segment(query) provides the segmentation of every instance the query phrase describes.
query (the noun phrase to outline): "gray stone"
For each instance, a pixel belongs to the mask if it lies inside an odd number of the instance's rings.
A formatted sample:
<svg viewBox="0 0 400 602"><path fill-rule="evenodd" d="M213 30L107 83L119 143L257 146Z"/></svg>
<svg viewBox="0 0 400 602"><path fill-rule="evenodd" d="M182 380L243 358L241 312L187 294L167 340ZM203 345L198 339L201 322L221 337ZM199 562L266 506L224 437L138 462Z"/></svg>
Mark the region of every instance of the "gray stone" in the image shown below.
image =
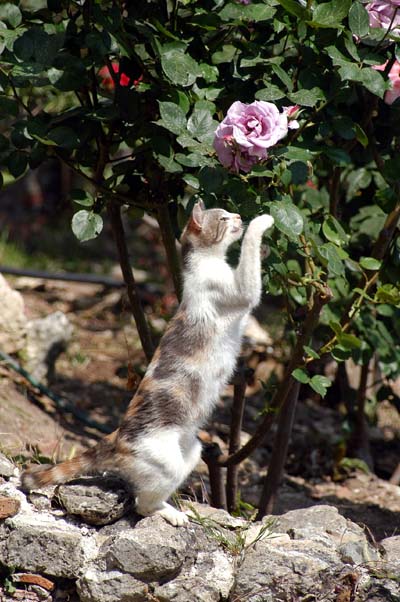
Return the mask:
<svg viewBox="0 0 400 602"><path fill-rule="evenodd" d="M15 569L40 573L58 577L76 578L79 574L84 563L90 558L94 548L93 542L85 541L79 528L68 523L62 519L56 520L53 516L37 513L33 514L20 514L5 520L0 527L0 562L4 565Z"/></svg>
<svg viewBox="0 0 400 602"><path fill-rule="evenodd" d="M362 528L341 516L336 507L327 505L317 505L311 507L290 511L279 517L268 517L276 520L271 527L273 532L288 533L292 539L318 539L327 537L338 543L366 538Z"/></svg>
<svg viewBox="0 0 400 602"><path fill-rule="evenodd" d="M273 602L281 600L301 599L302 595L313 593L317 598L319 594L325 594L327 590L326 584L331 580L334 569L340 564L340 560L335 550L311 540L301 540L291 541L278 546L272 545L265 539L253 546L246 554L237 574L234 595L239 599L246 599L246 602Z"/></svg>
<svg viewBox="0 0 400 602"><path fill-rule="evenodd" d="M159 515L142 520L134 530L123 532L109 538L100 550L100 560L107 570L118 570L132 575L136 578L146 581L157 581L164 578L171 578L178 573L195 542L193 531L187 528L178 529L168 524Z"/></svg>
<svg viewBox="0 0 400 602"><path fill-rule="evenodd" d="M384 561L393 567L398 570L399 578L400 576L400 536L393 536L385 539L381 541L381 545L384 551Z"/></svg>
<svg viewBox="0 0 400 602"><path fill-rule="evenodd" d="M154 588L154 596L160 602L186 602L189 600L192 602L218 602L222 599L228 599L231 590L234 584L235 574L234 570L235 566L235 559L220 549L211 550L206 548L198 553L195 562L187 564L176 578L164 584Z"/></svg>
<svg viewBox="0 0 400 602"><path fill-rule="evenodd" d="M8 478L14 476L18 470L14 464L3 454L0 451L0 476L2 476Z"/></svg>
<svg viewBox="0 0 400 602"><path fill-rule="evenodd" d="M92 478L79 479L65 485L61 485L56 488L55 494L57 499L65 510L70 514L76 515L89 524L94 525L106 525L116 521L129 511L132 507L132 497L121 480L113 477L90 477Z"/></svg>
<svg viewBox="0 0 400 602"><path fill-rule="evenodd" d="M379 560L379 554L373 547L369 545L365 539L363 539L356 541L348 541L338 546L338 551L341 558L344 563L356 565L367 563Z"/></svg>
<svg viewBox="0 0 400 602"><path fill-rule="evenodd" d="M12 354L22 350L25 344L26 329L27 319L24 312L24 304L23 299L20 293L12 289L4 277L0 273L0 297L1 301L0 324L0 348L7 353Z"/></svg>
<svg viewBox="0 0 400 602"><path fill-rule="evenodd" d="M26 323L26 339L24 367L35 378L39 381L51 380L54 373L55 362L59 354L64 351L72 336L73 328L66 315L60 311L58 311L43 318L30 321Z"/></svg>
<svg viewBox="0 0 400 602"><path fill-rule="evenodd" d="M122 573L118 571L111 571L105 572L99 571L93 568L89 568L77 582L77 589L81 602L147 602L151 599L147 595L149 589L147 585L139 581L129 574Z"/></svg>

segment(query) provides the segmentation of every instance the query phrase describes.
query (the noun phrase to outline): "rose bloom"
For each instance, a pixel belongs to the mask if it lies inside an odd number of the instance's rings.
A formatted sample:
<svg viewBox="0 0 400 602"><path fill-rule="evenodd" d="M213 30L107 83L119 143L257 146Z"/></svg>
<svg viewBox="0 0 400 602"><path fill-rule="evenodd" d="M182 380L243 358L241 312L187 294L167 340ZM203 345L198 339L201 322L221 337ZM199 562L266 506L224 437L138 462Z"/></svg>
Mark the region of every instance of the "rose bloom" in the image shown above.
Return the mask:
<svg viewBox="0 0 400 602"><path fill-rule="evenodd" d="M392 32L400 36L400 0L375 0L367 3L365 7L369 14L369 23L371 27L376 28L388 29L390 26Z"/></svg>
<svg viewBox="0 0 400 602"><path fill-rule="evenodd" d="M390 105L394 103L396 99L400 97L400 63L396 60L393 65L388 75L392 88L385 93L384 100L385 103ZM388 63L385 64L377 66L373 66L373 69L383 71Z"/></svg>
<svg viewBox="0 0 400 602"><path fill-rule="evenodd" d="M268 157L267 149L273 146L288 133L288 119L287 112L280 113L274 104L263 101L258 101L248 104L237 101L230 106L226 116L216 129L214 141L214 147L223 166L236 173L240 171L249 172L254 164Z"/></svg>

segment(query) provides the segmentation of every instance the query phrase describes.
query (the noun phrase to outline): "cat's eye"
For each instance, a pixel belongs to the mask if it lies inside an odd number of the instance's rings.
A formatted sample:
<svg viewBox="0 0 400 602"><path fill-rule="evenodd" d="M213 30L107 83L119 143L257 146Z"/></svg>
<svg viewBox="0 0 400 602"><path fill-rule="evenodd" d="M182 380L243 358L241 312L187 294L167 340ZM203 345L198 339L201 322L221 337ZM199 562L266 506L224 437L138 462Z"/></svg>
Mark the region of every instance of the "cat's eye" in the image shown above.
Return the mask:
<svg viewBox="0 0 400 602"><path fill-rule="evenodd" d="M221 216L220 221L229 221L230 218L228 217L222 217Z"/></svg>

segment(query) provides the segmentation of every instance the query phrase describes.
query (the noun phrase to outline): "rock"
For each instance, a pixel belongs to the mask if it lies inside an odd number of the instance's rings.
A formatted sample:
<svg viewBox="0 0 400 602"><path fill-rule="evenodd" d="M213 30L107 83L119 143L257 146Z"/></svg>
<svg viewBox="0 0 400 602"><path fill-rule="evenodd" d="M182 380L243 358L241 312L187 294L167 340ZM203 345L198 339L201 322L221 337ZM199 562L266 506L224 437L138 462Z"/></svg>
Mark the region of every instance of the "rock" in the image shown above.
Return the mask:
<svg viewBox="0 0 400 602"><path fill-rule="evenodd" d="M192 602L218 602L222 599L227 599L233 586L235 575L234 568L235 564L233 558L228 555L219 549L207 549L199 552L195 562L187 565L176 578L162 585L156 586L154 590L154 596L160 602L186 602L189 600Z"/></svg>
<svg viewBox="0 0 400 602"><path fill-rule="evenodd" d="M18 471L17 467L3 454L0 451L0 476L8 478L14 476Z"/></svg>
<svg viewBox="0 0 400 602"><path fill-rule="evenodd" d="M384 558L385 562L388 566L389 570L392 570L396 572L400 575L400 536L394 536L382 540L381 545L384 551Z"/></svg>
<svg viewBox="0 0 400 602"><path fill-rule="evenodd" d="M0 496L0 520L16 515L19 511L21 505L19 500L17 499L4 496Z"/></svg>
<svg viewBox="0 0 400 602"><path fill-rule="evenodd" d="M85 522L92 525L105 525L115 522L125 514L132 508L132 495L128 492L124 483L119 479L112 477L91 477L87 478L78 479L68 484L57 486L55 493L58 500L67 513L79 516Z"/></svg>
<svg viewBox="0 0 400 602"><path fill-rule="evenodd" d="M12 289L4 277L0 273L0 297L1 301L0 324L0 348L7 353L12 354L22 350L25 346L26 326L27 320L24 311L24 304L23 299L20 293Z"/></svg>
<svg viewBox="0 0 400 602"><path fill-rule="evenodd" d="M155 581L162 579L170 578L179 572L188 553L195 543L192 530L186 529L175 529L159 516L154 516L140 522L134 530L121 533L109 539L100 549L99 558L100 564L110 570L116 570L131 574L136 578L146 582Z"/></svg>
<svg viewBox="0 0 400 602"><path fill-rule="evenodd" d="M263 602L274 602L278 600L291 600L312 593L317 599L325 593L326 584L331 580L334 568L341 564L340 559L335 550L328 546L315 541L305 540L285 542L278 546L272 545L265 539L258 542L246 553L242 564L237 575L234 593L238 599L244 599L249 602L259 602L261 592Z"/></svg>
<svg viewBox="0 0 400 602"><path fill-rule="evenodd" d="M8 518L0 526L0 564L19 570L36 573L43 573L56 577L76 578L83 566L92 555L94 547L94 541L86 542L79 528L61 519L56 520L53 516L45 514L21 514Z"/></svg>
<svg viewBox="0 0 400 602"><path fill-rule="evenodd" d="M26 323L26 339L24 367L33 377L39 381L51 380L54 374L54 370L55 362L58 356L66 347L72 336L73 329L66 315L60 311L58 311L43 318L30 321Z"/></svg>
<svg viewBox="0 0 400 602"><path fill-rule="evenodd" d="M107 572L101 571L92 568L87 570L83 576L77 582L77 591L81 602L147 602L152 599L147 596L149 587L128 574L113 570Z"/></svg>
<svg viewBox="0 0 400 602"><path fill-rule="evenodd" d="M27 587L25 599L20 592L12 598L33 602L49 602L52 596L58 599L51 586L59 578L67 578L72 588L75 584L80 602L206 602L234 601L259 602L322 600L326 602L379 602L400 600L399 565L400 536L384 539L381 547L373 548L360 527L342 517L334 507L322 505L289 512L279 517L266 517L261 523L232 518L222 510L216 510L200 504L191 504L197 513L197 520L184 527L172 527L158 515L139 520L133 513L100 528L83 525L77 517L60 516L62 511L51 507L37 511L14 486L15 478L11 479L0 487L0 494L19 501L20 509L17 515L7 518L0 523L0 565L15 573L16 584L24 583ZM79 505L100 507L109 491L98 485L90 487L86 483L67 486L77 488L71 498ZM4 596L0 585L0 600Z"/></svg>

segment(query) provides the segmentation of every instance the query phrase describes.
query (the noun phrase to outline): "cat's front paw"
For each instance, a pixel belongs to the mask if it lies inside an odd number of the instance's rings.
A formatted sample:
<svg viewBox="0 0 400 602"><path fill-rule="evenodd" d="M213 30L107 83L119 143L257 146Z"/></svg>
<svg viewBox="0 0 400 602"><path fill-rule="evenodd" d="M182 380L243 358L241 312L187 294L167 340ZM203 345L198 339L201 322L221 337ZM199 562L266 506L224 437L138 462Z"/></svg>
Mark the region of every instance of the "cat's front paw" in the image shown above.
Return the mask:
<svg viewBox="0 0 400 602"><path fill-rule="evenodd" d="M272 227L274 223L273 217L265 214L265 215L258 216L251 221L248 229L255 233L262 235L264 232Z"/></svg>

